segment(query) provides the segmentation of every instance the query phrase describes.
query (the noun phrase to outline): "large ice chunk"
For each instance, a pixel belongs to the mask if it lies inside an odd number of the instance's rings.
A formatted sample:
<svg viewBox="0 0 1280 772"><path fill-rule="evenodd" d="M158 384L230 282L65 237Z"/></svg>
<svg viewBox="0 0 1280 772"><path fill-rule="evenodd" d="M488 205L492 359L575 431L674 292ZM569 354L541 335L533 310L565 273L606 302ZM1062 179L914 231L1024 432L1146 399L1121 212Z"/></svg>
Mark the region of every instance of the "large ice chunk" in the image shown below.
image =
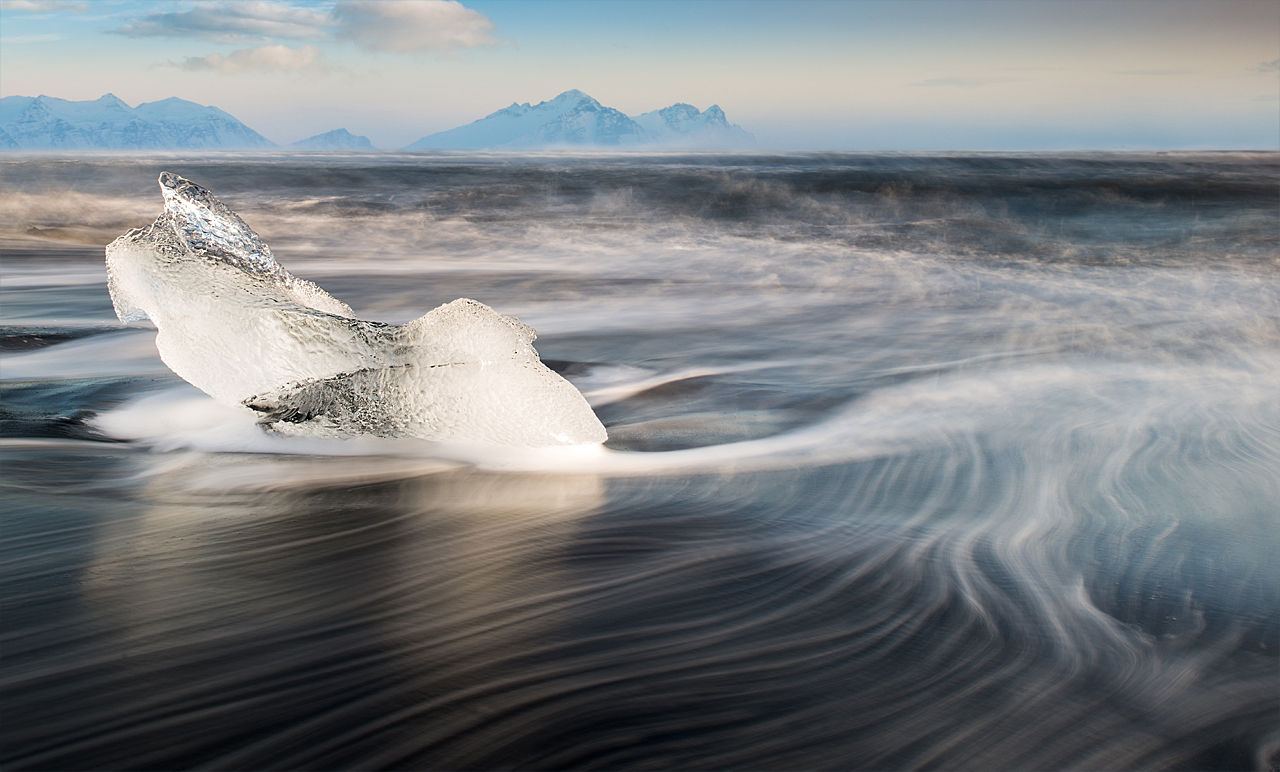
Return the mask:
<svg viewBox="0 0 1280 772"><path fill-rule="evenodd" d="M243 404L261 414L263 424L284 433L339 437L359 435L478 441L530 447L600 443L607 433L577 389L541 363L533 346L535 330L474 300L456 299L403 326L358 320L348 306L310 282L294 277L277 262L266 244L234 213L203 188L168 171L159 177L166 209L150 226L129 231L106 247L108 285L118 317L125 322L150 318L158 328L157 345L162 360L178 375L220 401Z"/></svg>

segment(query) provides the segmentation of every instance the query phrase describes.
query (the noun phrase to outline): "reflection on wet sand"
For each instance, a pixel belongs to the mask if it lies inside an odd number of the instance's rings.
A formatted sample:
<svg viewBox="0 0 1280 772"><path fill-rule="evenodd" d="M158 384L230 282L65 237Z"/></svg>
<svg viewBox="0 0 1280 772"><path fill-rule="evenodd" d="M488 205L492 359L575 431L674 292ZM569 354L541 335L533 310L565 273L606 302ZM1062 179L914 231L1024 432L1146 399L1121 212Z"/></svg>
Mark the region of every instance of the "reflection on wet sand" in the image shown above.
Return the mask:
<svg viewBox="0 0 1280 772"><path fill-rule="evenodd" d="M24 645L45 650L71 645L75 664L42 654L43 668L20 676L11 687L44 720L12 767L143 767L183 762L224 767L296 766L307 753L332 760L334 747L363 759L375 747L390 747L374 726L395 716L393 707L424 709L435 698L466 691L466 684L503 678L504 660L543 642L554 629L558 572L548 569L576 523L601 505L604 483L593 477L488 475L451 471L389 482L372 458L362 474L350 460L227 459L190 454L180 462L150 460L137 470L138 494L150 503L145 512L104 524L95 534L95 553L84 564L78 623L96 628L87 652L84 639L61 640L66 630L53 630ZM272 490L233 484L245 467L272 467ZM355 727L373 746L348 737Z"/></svg>
<svg viewBox="0 0 1280 772"><path fill-rule="evenodd" d="M9 693L24 706L26 731L14 768L158 767L277 768L1151 768L1264 764L1274 744L1274 607L1264 538L1235 546L1230 563L1197 537L1211 522L1174 498L1133 490L1153 469L1176 468L1198 452L1192 441L1157 446L1109 469L1053 470L1033 457L1019 461L988 439L802 471L606 479L568 475L491 474L448 468L406 479L394 459L106 454L98 484L130 485L146 512L109 517L64 545L61 561L82 550L79 605L55 611L64 620L10 641ZM1227 472L1205 481L1246 534L1261 515L1244 481ZM54 444L45 465L86 468L84 444ZM1060 493L1085 487L1099 491L1087 513ZM34 590L15 600L39 607L43 596ZM27 483L33 501L53 494Z"/></svg>

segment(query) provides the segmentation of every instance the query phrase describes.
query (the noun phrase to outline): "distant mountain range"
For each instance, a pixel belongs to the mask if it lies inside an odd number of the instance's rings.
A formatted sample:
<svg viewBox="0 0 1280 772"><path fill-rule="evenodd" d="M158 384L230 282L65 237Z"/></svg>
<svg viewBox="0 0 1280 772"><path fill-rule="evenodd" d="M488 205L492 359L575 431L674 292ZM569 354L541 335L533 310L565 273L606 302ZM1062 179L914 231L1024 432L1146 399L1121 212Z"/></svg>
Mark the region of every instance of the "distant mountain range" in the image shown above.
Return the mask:
<svg viewBox="0 0 1280 772"><path fill-rule="evenodd" d="M352 134L345 129L338 129L292 143L288 147L301 150L358 151L371 152L376 150L367 137Z"/></svg>
<svg viewBox="0 0 1280 772"><path fill-rule="evenodd" d="M723 110L714 105L705 111L680 103L632 118L615 109L601 105L597 100L578 90L570 90L537 105L515 103L471 124L424 137L403 149L408 151L439 149L526 149L565 146L721 148L749 147L755 144L754 136L737 125L728 123Z"/></svg>
<svg viewBox="0 0 1280 772"><path fill-rule="evenodd" d="M280 147L221 109L172 98L131 107L110 93L96 100L76 102L45 96L11 96L0 99L0 149L15 150L253 150ZM603 105L582 91L572 90L537 105L515 103L471 124L421 138L403 150L468 149L525 149L565 147L728 149L754 146L754 136L735 124L729 124L723 111L715 105L704 111L682 103L633 117ZM285 146L293 150L375 151L369 139L338 129Z"/></svg>
<svg viewBox="0 0 1280 772"><path fill-rule="evenodd" d="M96 100L77 102L42 95L38 97L12 96L0 99L0 148L8 150L254 150L280 147L225 111L176 98L141 104L133 109L111 93ZM373 151L373 146L366 137L353 135L344 129L338 129L288 145L290 149L308 150Z"/></svg>
<svg viewBox="0 0 1280 772"><path fill-rule="evenodd" d="M12 96L0 99L0 144L6 149L40 150L253 149L275 147L273 143L224 111L175 98L141 104L133 109L111 93L93 101L73 102L43 95L38 97Z"/></svg>

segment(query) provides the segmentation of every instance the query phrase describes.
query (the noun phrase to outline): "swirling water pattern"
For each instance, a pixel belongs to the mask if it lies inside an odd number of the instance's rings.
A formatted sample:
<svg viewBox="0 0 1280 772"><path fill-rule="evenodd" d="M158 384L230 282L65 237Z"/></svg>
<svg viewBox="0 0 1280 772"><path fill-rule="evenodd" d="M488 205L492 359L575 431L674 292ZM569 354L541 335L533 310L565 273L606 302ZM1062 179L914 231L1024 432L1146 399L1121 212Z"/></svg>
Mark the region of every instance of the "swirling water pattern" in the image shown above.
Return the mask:
<svg viewBox="0 0 1280 772"><path fill-rule="evenodd" d="M182 174L220 190L292 271L349 300L361 315L400 322L457 296L473 296L538 328L540 353L585 393L610 432L609 448L594 458L490 457L443 446L286 444L225 413L166 373L144 331L118 330L90 248L129 227L157 172L139 160L7 160L4 239L3 642L0 754L7 769L337 768L538 769L1276 769L1280 762L1280 448L1277 157L1207 156L876 157L872 156L264 158L189 159Z"/></svg>

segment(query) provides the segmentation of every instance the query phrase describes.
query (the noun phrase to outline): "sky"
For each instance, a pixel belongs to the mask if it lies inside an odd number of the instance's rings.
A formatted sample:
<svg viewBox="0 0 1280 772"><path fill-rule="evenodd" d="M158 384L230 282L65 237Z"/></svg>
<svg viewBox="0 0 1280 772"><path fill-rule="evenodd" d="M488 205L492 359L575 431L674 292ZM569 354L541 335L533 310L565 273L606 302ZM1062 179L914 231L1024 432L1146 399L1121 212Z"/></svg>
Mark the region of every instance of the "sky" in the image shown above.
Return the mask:
<svg viewBox="0 0 1280 772"><path fill-rule="evenodd" d="M574 87L631 116L681 102L704 109L715 103L767 148L868 150L1280 149L1280 0L983 0L682 1L648 0L380 0L215 2L3 0L0 4L0 96L44 94L70 100L91 100L111 92L132 106L173 96L225 110L273 141L284 144L340 127L367 137L380 149L397 149L429 134L463 125L516 102L539 103Z"/></svg>

